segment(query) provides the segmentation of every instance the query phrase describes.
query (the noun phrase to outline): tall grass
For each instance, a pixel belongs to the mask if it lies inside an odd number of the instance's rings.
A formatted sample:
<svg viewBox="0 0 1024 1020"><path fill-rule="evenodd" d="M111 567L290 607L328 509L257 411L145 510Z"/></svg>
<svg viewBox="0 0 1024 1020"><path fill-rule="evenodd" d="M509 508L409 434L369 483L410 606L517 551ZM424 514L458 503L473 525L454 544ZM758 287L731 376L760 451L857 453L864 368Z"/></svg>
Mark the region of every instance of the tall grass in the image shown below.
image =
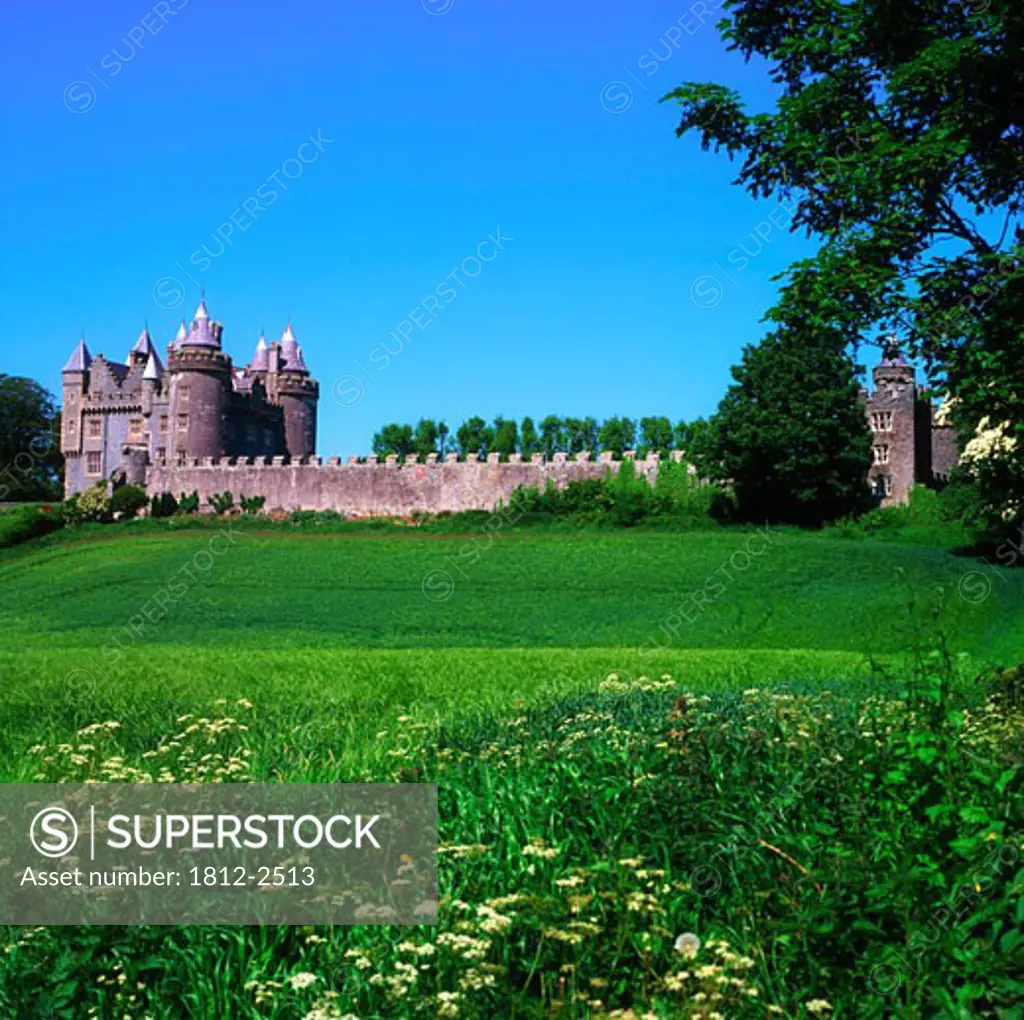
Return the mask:
<svg viewBox="0 0 1024 1020"><path fill-rule="evenodd" d="M695 694L675 677L631 678L617 674L578 694L540 696L507 712L455 711L447 716L391 714L371 738L333 742L315 721L283 729L273 706L214 703L206 716L231 716L249 726L217 725L215 746L202 746L216 761L245 763L228 781L426 781L441 785L441 907L438 928L89 928L8 930L0 960L0 1005L17 1017L461 1017L840 1017L1010 1015L1020 995L1024 813L1020 762L1024 718L1019 704L939 675L953 666L935 658L909 676L875 676L868 688L814 686ZM132 781L156 772L146 753L160 738L141 739L129 728L99 728L36 748L25 764L26 778L51 781L97 778ZM189 772L188 736L160 763L178 779L217 778Z"/></svg>

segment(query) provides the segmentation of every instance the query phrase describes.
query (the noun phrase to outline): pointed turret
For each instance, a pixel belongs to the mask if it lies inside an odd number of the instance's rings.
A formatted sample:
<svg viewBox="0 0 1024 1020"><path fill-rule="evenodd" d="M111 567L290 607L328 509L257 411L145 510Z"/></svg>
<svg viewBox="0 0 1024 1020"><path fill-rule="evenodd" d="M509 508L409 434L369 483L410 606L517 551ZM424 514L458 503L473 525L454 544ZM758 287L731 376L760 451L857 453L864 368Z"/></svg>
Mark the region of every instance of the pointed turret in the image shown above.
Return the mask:
<svg viewBox="0 0 1024 1020"><path fill-rule="evenodd" d="M92 361L92 357L85 342L84 333L78 344L63 369L64 372L84 372L88 370Z"/></svg>
<svg viewBox="0 0 1024 1020"><path fill-rule="evenodd" d="M184 319L182 319L174 341L173 341L172 346L180 346L186 340L188 333Z"/></svg>
<svg viewBox="0 0 1024 1020"><path fill-rule="evenodd" d="M201 299L193 320L191 329L185 338L180 342L180 346L192 346L219 347L219 332L213 329L205 303L205 297Z"/></svg>
<svg viewBox="0 0 1024 1020"><path fill-rule="evenodd" d="M281 354L284 363L283 367L285 371L301 372L306 370L302 362L300 351L291 324L290 319L280 341Z"/></svg>
<svg viewBox="0 0 1024 1020"><path fill-rule="evenodd" d="M276 379L275 399L284 408L285 420L285 444L288 455L295 461L315 453L316 439L316 408L319 392L318 384L310 376L289 320L277 349L280 375Z"/></svg>
<svg viewBox="0 0 1024 1020"><path fill-rule="evenodd" d="M252 371L267 371L269 367L268 347L266 343L263 331L262 330L252 359L251 365Z"/></svg>
<svg viewBox="0 0 1024 1020"><path fill-rule="evenodd" d="M130 353L142 355L148 358L149 355L155 351L155 347L152 341L148 326L146 325L132 349Z"/></svg>
<svg viewBox="0 0 1024 1020"><path fill-rule="evenodd" d="M163 367L155 351L152 351L149 355L143 375L143 381L158 381L162 378L163 372Z"/></svg>
<svg viewBox="0 0 1024 1020"><path fill-rule="evenodd" d="M883 354L881 364L888 367L906 367L908 364L900 348L898 340L895 333L891 333L888 338Z"/></svg>

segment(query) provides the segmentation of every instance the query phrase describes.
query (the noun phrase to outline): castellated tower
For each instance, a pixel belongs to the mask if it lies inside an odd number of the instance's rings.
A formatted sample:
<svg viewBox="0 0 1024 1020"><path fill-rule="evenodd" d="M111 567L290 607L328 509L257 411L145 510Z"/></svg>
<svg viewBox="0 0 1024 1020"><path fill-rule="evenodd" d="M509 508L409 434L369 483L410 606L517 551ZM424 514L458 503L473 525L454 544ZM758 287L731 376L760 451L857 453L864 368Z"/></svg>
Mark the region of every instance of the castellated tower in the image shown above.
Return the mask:
<svg viewBox="0 0 1024 1020"><path fill-rule="evenodd" d="M144 484L150 468L188 468L203 458L306 457L315 451L318 384L312 379L289 325L282 339L268 346L262 335L250 365L234 371L231 358L221 349L222 327L211 319L202 300L189 329L184 323L167 348L166 368L146 327L124 361L108 361L101 353L93 357L82 338L64 367L61 448L65 458L65 495L70 495L98 482Z"/></svg>
<svg viewBox="0 0 1024 1020"><path fill-rule="evenodd" d="M288 456L294 460L314 455L316 446L316 423L319 392L318 383L312 379L289 322L279 342L271 346L266 353L268 394L271 400L280 405L284 410L285 443Z"/></svg>
<svg viewBox="0 0 1024 1020"><path fill-rule="evenodd" d="M885 355L873 373L874 387L867 405L868 423L874 435L871 466L869 474L872 489L886 507L905 502L915 481L930 482L929 465L922 462L921 440L927 433L927 423L923 422L914 380L913 366L909 366L891 337Z"/></svg>
<svg viewBox="0 0 1024 1020"><path fill-rule="evenodd" d="M170 402L176 409L175 419L170 424L174 452L178 461L225 455L225 420L226 404L232 383L232 365L230 357L220 347L221 325L210 321L205 302L201 301L190 330L171 348L168 365L171 376Z"/></svg>

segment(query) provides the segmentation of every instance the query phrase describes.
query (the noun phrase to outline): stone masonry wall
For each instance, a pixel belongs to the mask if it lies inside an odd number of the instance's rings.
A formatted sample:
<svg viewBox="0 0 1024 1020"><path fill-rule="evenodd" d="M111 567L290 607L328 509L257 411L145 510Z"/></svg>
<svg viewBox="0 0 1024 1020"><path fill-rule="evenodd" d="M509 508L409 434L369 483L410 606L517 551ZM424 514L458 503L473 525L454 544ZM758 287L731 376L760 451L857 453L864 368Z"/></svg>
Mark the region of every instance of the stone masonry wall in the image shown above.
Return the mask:
<svg viewBox="0 0 1024 1020"><path fill-rule="evenodd" d="M514 454L507 462L499 462L497 454L491 454L486 462L458 462L452 453L444 462L431 454L426 464L397 464L393 456L379 464L374 457L361 465L353 458L343 465L338 458L307 458L301 463L285 463L284 457L225 460L206 458L183 467L151 465L146 469L146 483L149 493L167 491L176 496L197 490L204 506L212 494L230 490L237 501L240 496L265 496L267 509L334 510L350 516L409 515L415 511L438 513L475 509L491 510L500 499L506 502L519 485L544 488L549 478L560 488L574 479L603 478L609 469L615 475L621 463L602 453L596 462L584 453L571 460L564 454L556 454L550 462L537 455L526 463ZM636 461L636 472L652 485L657 477L659 454ZM682 452L672 451L672 460L681 460Z"/></svg>

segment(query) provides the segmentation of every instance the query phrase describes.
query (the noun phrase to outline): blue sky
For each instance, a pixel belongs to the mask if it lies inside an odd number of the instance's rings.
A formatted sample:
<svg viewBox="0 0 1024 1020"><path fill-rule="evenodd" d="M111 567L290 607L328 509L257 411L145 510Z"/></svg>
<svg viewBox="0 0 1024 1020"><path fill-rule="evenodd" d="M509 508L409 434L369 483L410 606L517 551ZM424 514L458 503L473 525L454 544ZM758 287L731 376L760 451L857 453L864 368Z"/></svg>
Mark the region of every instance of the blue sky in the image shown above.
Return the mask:
<svg viewBox="0 0 1024 1020"><path fill-rule="evenodd" d="M0 371L34 377L57 393L61 368L83 329L92 352L123 359L146 319L161 348L196 307L201 285L237 366L249 360L261 328L278 337L289 317L321 390L319 453L364 453L381 424L430 416L455 424L469 416L662 414L689 419L714 411L743 345L762 335L758 320L776 292L770 277L810 248L785 230L786 212L729 186L736 166L674 136L676 108L656 100L683 80L716 80L735 86L758 108L771 102L763 71L726 52L714 28L716 0L675 2L399 0L281 3L180 0L91 4L6 0L2 66L6 199L0 206L0 275L6 335Z"/></svg>

